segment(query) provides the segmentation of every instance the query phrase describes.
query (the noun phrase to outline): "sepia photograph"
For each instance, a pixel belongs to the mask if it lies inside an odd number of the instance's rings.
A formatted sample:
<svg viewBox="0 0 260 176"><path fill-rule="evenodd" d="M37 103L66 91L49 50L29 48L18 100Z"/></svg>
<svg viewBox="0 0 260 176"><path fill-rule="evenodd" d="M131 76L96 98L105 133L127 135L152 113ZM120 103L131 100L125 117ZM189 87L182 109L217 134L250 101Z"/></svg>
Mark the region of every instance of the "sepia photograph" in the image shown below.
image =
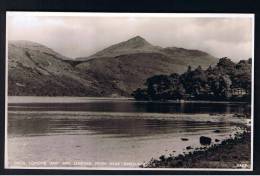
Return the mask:
<svg viewBox="0 0 260 176"><path fill-rule="evenodd" d="M100 170L198 170L253 171L254 79L254 14L188 13L129 13L57 12L16 12L7 11L6 16L6 69L5 152L5 169L43 169Z"/></svg>

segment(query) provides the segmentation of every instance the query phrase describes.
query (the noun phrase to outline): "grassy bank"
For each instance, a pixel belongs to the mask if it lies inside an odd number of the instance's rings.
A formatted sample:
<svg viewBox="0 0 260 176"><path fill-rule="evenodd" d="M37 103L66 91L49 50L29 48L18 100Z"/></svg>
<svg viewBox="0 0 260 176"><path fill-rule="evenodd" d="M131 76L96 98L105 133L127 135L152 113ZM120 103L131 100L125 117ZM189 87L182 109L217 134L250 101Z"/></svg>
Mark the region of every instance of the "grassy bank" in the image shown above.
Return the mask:
<svg viewBox="0 0 260 176"><path fill-rule="evenodd" d="M170 155L170 157L166 157L163 155L158 159L153 159L149 161L149 162L139 167L152 168L250 168L251 148L251 134L249 129L245 129L242 133L237 133L234 138L227 139L221 142L221 144L215 144L204 150L196 150L187 154L181 154L177 156Z"/></svg>

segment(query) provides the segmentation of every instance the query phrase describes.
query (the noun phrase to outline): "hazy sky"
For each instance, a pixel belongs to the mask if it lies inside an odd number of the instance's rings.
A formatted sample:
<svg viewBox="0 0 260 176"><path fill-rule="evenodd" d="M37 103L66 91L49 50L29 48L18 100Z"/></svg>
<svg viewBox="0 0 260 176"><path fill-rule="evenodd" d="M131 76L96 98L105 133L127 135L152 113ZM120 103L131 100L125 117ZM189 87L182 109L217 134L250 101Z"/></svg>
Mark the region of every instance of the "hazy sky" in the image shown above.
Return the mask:
<svg viewBox="0 0 260 176"><path fill-rule="evenodd" d="M205 51L217 57L229 57L235 61L252 57L252 19L247 17L221 17L216 18L196 17L158 17L136 16L128 17L125 15L120 17L111 15L107 16L97 16L93 15L89 16L46 16L16 13L9 13L7 20L8 40L28 40L37 42L43 44L68 57L75 57L88 56L104 48L116 43L127 40L137 35L141 36L154 45L165 47L181 47L189 49L197 49Z"/></svg>

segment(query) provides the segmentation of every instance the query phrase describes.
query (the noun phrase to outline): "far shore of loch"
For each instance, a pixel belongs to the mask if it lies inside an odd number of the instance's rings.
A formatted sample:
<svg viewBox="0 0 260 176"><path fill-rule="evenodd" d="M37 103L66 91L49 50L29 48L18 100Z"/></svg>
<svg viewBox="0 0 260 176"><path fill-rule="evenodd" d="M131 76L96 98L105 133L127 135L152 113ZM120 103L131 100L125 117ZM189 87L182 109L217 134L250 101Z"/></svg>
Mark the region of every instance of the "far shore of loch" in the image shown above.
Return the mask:
<svg viewBox="0 0 260 176"><path fill-rule="evenodd" d="M83 97L63 96L7 96L7 103L42 103L46 102L51 103L66 103L77 102L92 101L90 100L97 101L123 101L140 102L159 103L218 103L222 104L229 103L235 103L248 104L248 102L244 101L234 101L208 100L186 100L182 99L176 100L136 100L135 98L131 97L125 97L121 96L115 97Z"/></svg>

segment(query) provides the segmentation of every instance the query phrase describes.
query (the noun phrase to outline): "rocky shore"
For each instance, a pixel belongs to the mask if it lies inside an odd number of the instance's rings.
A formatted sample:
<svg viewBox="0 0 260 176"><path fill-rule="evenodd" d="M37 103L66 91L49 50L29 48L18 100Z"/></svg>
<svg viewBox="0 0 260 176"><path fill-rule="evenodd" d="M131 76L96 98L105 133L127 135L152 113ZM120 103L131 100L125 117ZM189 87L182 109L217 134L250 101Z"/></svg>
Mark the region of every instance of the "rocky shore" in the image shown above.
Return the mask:
<svg viewBox="0 0 260 176"><path fill-rule="evenodd" d="M148 168L235 168L242 168L246 169L250 168L251 152L251 132L249 128L245 128L241 133L236 133L234 137L224 140L219 144L215 144L208 147L204 149L203 148L195 149L194 151L176 156L172 154L168 157L163 155L158 159L151 159L149 162L142 165L139 167Z"/></svg>

